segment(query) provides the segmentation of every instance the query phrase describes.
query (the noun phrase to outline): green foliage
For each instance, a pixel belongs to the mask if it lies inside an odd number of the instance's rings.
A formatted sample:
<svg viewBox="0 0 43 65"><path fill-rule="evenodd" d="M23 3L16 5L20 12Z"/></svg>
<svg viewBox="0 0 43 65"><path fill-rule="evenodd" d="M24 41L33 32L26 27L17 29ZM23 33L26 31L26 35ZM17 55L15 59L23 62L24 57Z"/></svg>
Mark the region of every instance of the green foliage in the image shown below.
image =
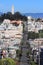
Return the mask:
<svg viewBox="0 0 43 65"><path fill-rule="evenodd" d="M22 16L22 20L25 21L27 21L28 20L26 16Z"/></svg>
<svg viewBox="0 0 43 65"><path fill-rule="evenodd" d="M43 33L43 30L39 30L39 33Z"/></svg>
<svg viewBox="0 0 43 65"><path fill-rule="evenodd" d="M0 59L0 65L16 65L15 61L14 60L10 58L5 58L7 59Z"/></svg>
<svg viewBox="0 0 43 65"><path fill-rule="evenodd" d="M32 32L28 32L28 39L32 39L39 38L39 33Z"/></svg>
<svg viewBox="0 0 43 65"><path fill-rule="evenodd" d="M21 50L16 50L17 57L18 56L23 53L21 51Z"/></svg>
<svg viewBox="0 0 43 65"><path fill-rule="evenodd" d="M4 14L0 16L0 21L4 21L2 20L6 19L14 20L19 21L17 20L27 21L27 17L22 15L20 12L16 12L13 14L10 12L6 12L8 13L4 13Z"/></svg>
<svg viewBox="0 0 43 65"><path fill-rule="evenodd" d="M33 61L32 60L31 65L38 65Z"/></svg>
<svg viewBox="0 0 43 65"><path fill-rule="evenodd" d="M16 50L16 60L20 61L20 59L22 55L22 54L21 50Z"/></svg>
<svg viewBox="0 0 43 65"><path fill-rule="evenodd" d="M39 37L42 38L43 38L43 30L39 30Z"/></svg>
<svg viewBox="0 0 43 65"><path fill-rule="evenodd" d="M39 21L40 23L41 18L37 18L36 21L37 23Z"/></svg>
<svg viewBox="0 0 43 65"><path fill-rule="evenodd" d="M43 38L43 33L39 33L39 37L42 38Z"/></svg>

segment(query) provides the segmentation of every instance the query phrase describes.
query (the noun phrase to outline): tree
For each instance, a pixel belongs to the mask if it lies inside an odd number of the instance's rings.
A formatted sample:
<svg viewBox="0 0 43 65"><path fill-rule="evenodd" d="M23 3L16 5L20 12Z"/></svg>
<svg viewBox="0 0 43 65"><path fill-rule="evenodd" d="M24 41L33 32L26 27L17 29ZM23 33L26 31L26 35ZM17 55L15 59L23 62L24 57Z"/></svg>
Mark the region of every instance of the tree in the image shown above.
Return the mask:
<svg viewBox="0 0 43 65"><path fill-rule="evenodd" d="M43 30L39 30L39 37L43 38Z"/></svg>
<svg viewBox="0 0 43 65"><path fill-rule="evenodd" d="M12 12L6 12L8 13L4 13L4 14L0 16L0 21L3 21L5 19L14 20L19 21L17 20L27 21L27 17L22 15L20 12L15 12L15 14L10 13Z"/></svg>
<svg viewBox="0 0 43 65"><path fill-rule="evenodd" d="M28 20L26 16L22 16L22 19L20 20L27 21Z"/></svg>
<svg viewBox="0 0 43 65"><path fill-rule="evenodd" d="M16 63L13 59L9 58L4 58L6 59L0 59L0 65L16 65Z"/></svg>
<svg viewBox="0 0 43 65"><path fill-rule="evenodd" d="M36 22L41 21L41 18L38 18L37 17Z"/></svg>
<svg viewBox="0 0 43 65"><path fill-rule="evenodd" d="M39 33L32 32L28 32L28 39L32 39L39 38Z"/></svg>

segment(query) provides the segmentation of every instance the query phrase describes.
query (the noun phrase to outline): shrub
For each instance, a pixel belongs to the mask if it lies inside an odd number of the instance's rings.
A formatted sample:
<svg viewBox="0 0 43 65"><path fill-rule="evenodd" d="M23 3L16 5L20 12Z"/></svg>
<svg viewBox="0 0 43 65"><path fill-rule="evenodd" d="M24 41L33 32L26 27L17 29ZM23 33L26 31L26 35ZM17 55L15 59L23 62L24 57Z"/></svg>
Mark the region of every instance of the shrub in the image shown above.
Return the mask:
<svg viewBox="0 0 43 65"><path fill-rule="evenodd" d="M15 61L14 60L10 58L5 58L7 59L0 59L0 65L16 65Z"/></svg>
<svg viewBox="0 0 43 65"><path fill-rule="evenodd" d="M39 33L32 32L28 32L28 39L32 39L39 38Z"/></svg>
<svg viewBox="0 0 43 65"><path fill-rule="evenodd" d="M38 65L33 61L32 60L31 65Z"/></svg>

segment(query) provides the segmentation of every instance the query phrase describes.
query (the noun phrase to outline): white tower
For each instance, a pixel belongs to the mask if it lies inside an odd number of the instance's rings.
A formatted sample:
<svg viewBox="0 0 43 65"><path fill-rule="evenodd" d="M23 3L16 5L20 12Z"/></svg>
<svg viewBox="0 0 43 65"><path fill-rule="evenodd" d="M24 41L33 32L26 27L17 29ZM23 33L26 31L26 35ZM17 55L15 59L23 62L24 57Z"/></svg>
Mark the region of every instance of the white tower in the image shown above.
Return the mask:
<svg viewBox="0 0 43 65"><path fill-rule="evenodd" d="M14 6L12 4L12 14L14 14Z"/></svg>

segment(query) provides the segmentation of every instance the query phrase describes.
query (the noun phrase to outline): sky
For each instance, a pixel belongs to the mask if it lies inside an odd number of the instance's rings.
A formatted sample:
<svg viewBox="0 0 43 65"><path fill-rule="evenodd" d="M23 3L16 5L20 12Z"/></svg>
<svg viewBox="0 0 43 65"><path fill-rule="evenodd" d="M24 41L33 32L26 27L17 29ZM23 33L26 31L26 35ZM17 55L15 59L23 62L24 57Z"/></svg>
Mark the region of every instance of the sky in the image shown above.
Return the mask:
<svg viewBox="0 0 43 65"><path fill-rule="evenodd" d="M0 12L11 12L12 6L13 4L14 6L14 11L17 12L18 11L22 13L43 13L43 0L0 0Z"/></svg>

